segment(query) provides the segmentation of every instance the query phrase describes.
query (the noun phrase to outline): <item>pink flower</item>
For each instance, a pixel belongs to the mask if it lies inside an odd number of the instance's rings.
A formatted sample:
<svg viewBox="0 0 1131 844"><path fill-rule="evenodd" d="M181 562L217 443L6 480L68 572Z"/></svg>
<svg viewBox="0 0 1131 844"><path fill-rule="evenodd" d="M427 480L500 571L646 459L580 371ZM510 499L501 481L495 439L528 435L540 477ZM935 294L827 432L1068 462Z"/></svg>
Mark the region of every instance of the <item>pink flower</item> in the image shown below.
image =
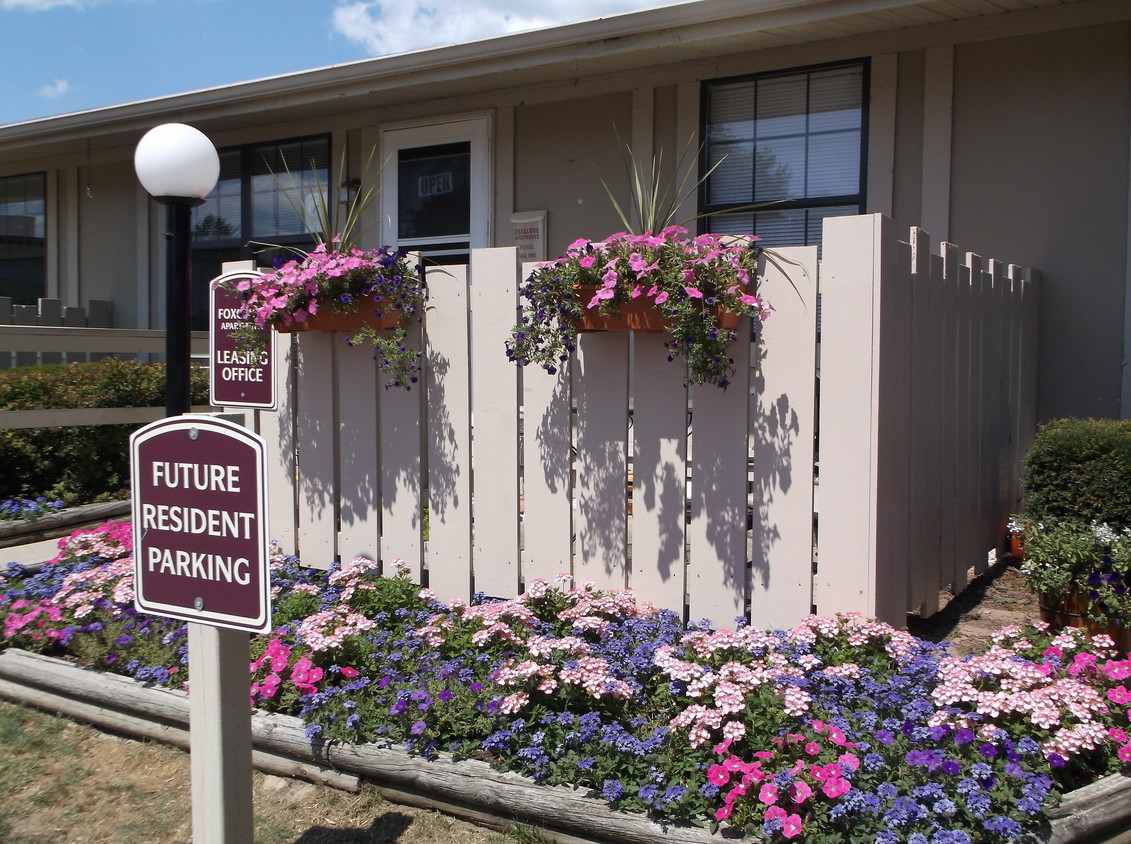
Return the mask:
<svg viewBox="0 0 1131 844"><path fill-rule="evenodd" d="M691 286L685 286L685 290L689 297L694 298L703 298L703 293L695 287Z"/></svg>
<svg viewBox="0 0 1131 844"><path fill-rule="evenodd" d="M708 782L719 786L726 785L730 779L730 773L724 765L716 764L709 767L707 774L707 778Z"/></svg>
<svg viewBox="0 0 1131 844"><path fill-rule="evenodd" d="M758 797L759 801L768 805L772 805L777 802L779 794L777 786L772 783L765 783L759 791Z"/></svg>
<svg viewBox="0 0 1131 844"><path fill-rule="evenodd" d="M657 305L662 304L667 301L669 295L665 290L656 295L654 300Z"/></svg>
<svg viewBox="0 0 1131 844"><path fill-rule="evenodd" d="M779 820L785 821L787 814L786 810L780 806L771 806L765 811L764 820L768 822L770 821Z"/></svg>
<svg viewBox="0 0 1131 844"><path fill-rule="evenodd" d="M811 787L803 780L797 780L788 787L787 795L792 803L797 804L804 803L813 793Z"/></svg>
<svg viewBox="0 0 1131 844"><path fill-rule="evenodd" d="M830 799L836 799L849 791L851 787L850 781L840 776L831 777L823 784L822 789L823 793Z"/></svg>
<svg viewBox="0 0 1131 844"><path fill-rule="evenodd" d="M592 255L587 255L579 259L579 265L584 268L588 268L593 266L596 261L596 257Z"/></svg>
<svg viewBox="0 0 1131 844"><path fill-rule="evenodd" d="M1121 685L1108 691L1107 696L1110 701L1121 704L1131 703L1131 694L1125 686Z"/></svg>
<svg viewBox="0 0 1131 844"><path fill-rule="evenodd" d="M1117 755L1120 760L1124 762L1131 762L1131 742L1122 746L1118 751Z"/></svg>
<svg viewBox="0 0 1131 844"><path fill-rule="evenodd" d="M804 747L804 752L812 757L820 754L821 750L820 745L815 742L808 742Z"/></svg>
<svg viewBox="0 0 1131 844"><path fill-rule="evenodd" d="M788 839L793 838L800 834L802 829L802 822L800 816L796 814L791 814L785 819L781 834Z"/></svg>
<svg viewBox="0 0 1131 844"><path fill-rule="evenodd" d="M357 677L359 673L356 668L348 667L342 667L341 672L342 676L348 679L351 679Z"/></svg>
<svg viewBox="0 0 1131 844"><path fill-rule="evenodd" d="M729 802L716 809L716 819L720 821L729 818L733 811L733 803Z"/></svg>

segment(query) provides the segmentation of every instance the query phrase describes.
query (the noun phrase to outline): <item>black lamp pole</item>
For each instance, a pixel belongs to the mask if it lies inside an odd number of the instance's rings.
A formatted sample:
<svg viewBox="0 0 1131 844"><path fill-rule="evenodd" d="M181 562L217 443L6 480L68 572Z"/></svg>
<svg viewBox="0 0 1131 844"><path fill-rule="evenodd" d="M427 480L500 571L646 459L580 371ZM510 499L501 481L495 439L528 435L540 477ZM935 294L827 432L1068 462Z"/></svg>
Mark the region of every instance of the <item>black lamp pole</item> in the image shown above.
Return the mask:
<svg viewBox="0 0 1131 844"><path fill-rule="evenodd" d="M200 200L177 197L163 197L158 200L166 204L172 230L166 234L170 242L166 310L166 366L167 392L166 415L171 417L189 413L191 409L191 209L200 204Z"/></svg>

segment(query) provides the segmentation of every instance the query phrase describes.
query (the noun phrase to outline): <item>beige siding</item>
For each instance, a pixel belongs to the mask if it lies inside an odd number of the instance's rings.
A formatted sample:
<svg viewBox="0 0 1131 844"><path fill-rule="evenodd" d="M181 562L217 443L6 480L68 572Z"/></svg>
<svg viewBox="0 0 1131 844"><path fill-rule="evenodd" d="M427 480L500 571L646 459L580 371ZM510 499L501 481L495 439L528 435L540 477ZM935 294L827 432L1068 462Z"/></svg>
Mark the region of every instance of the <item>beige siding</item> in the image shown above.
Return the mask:
<svg viewBox="0 0 1131 844"><path fill-rule="evenodd" d="M85 167L80 172L81 183L78 187L78 214L81 230L79 241L79 265L80 280L74 300L76 304L91 299L104 299L114 302L114 325L119 328L146 327L138 325L135 304L138 294L138 273L136 265L136 232L138 227L136 195L138 183L130 160L123 160L92 168L88 194ZM63 286L64 291L76 290Z"/></svg>
<svg viewBox="0 0 1131 844"><path fill-rule="evenodd" d="M1119 416L1128 203L1129 91L1131 87L1131 25L1126 23L960 46L955 52L951 237L973 251L993 252L1041 269L1044 287L1041 301L1038 416L1045 419L1068 415Z"/></svg>
<svg viewBox="0 0 1131 844"><path fill-rule="evenodd" d="M548 255L559 255L573 240L583 236L598 239L622 228L600 184L600 175L622 195L627 188L613 126L627 142L630 136L632 119L631 91L620 95L602 96L549 105L524 106L516 109L515 209L520 210L548 209Z"/></svg>

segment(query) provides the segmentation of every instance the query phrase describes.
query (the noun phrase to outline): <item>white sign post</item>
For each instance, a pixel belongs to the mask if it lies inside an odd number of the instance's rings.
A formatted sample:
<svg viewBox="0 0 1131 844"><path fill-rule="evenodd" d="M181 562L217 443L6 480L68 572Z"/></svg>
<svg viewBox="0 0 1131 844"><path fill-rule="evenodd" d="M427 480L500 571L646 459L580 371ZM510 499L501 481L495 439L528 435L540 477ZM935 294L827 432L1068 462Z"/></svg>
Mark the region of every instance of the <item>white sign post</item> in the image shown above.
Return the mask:
<svg viewBox="0 0 1131 844"><path fill-rule="evenodd" d="M195 844L245 844L253 839L251 722L248 693L250 652L249 633L269 630L271 617L266 496L266 442L256 434L226 420L204 415L183 415L163 419L140 428L130 438L136 608L140 611L188 620L193 838Z"/></svg>

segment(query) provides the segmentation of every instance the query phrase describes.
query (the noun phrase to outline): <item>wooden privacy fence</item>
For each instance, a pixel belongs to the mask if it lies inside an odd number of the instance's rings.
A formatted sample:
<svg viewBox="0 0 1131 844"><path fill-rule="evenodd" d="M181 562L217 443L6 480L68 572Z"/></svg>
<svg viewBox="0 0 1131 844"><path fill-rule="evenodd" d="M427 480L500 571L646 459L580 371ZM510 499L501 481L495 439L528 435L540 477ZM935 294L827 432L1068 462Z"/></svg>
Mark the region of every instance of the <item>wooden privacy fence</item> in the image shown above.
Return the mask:
<svg viewBox="0 0 1131 844"><path fill-rule="evenodd" d="M275 448L270 471L272 534L309 565L326 565L335 558L404 559L443 599L516 595L530 579L566 572L604 587L632 587L642 599L729 627L739 615L767 628L789 626L811 611L861 610L902 626L908 609L935 610L941 585L964 585L967 570L1000 544L1007 512L1015 506L1019 461L1034 427L1035 287L1019 269L971 257L960 265L954 246L931 257L925 233L912 229L911 244L898 244L891 221L874 215L826 220L822 264L814 247L777 250L762 262L759 291L776 309L754 340L732 347L740 371L728 390L683 385L683 365L668 363L662 335L582 334L574 359L555 376L514 367L503 345L515 320L518 275L514 248L474 249L470 266L428 270L429 310L418 338L428 363L419 390L384 389L370 350L341 343L340 336L307 331L285 339L279 412L256 411L254 424ZM823 293L821 337L817 338L817 292Z"/></svg>

